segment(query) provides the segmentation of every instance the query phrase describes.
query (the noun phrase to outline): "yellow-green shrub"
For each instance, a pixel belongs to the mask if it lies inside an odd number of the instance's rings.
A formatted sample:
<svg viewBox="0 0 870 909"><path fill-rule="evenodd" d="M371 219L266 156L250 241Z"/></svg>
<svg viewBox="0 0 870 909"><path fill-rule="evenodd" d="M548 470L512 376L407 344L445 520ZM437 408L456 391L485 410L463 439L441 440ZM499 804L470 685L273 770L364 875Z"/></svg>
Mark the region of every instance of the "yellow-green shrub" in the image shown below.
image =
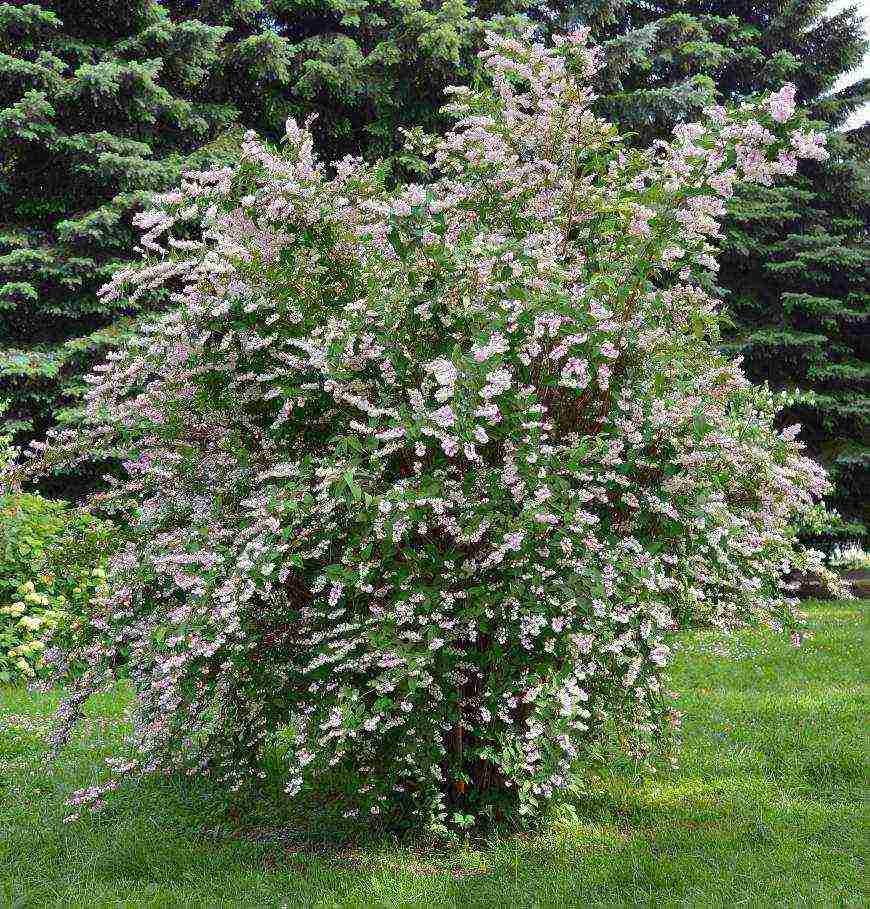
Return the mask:
<svg viewBox="0 0 870 909"><path fill-rule="evenodd" d="M65 632L84 614L91 599L106 580L102 565L112 546L114 528L82 509L33 494L10 493L0 497L0 683L36 676L42 665L42 656L48 641L54 639L61 643Z"/></svg>

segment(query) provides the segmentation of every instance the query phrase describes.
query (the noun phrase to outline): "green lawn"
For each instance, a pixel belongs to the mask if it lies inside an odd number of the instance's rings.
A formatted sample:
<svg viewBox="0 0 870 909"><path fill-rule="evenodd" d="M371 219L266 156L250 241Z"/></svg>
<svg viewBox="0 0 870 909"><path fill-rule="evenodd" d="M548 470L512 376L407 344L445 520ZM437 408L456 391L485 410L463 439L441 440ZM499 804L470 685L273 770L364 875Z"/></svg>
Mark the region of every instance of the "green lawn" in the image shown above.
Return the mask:
<svg viewBox="0 0 870 909"><path fill-rule="evenodd" d="M88 782L117 739L122 694L96 703L83 736L56 765L45 765L40 741L57 698L16 689L0 689L0 907L256 907L355 906L519 907L552 906L870 906L865 862L868 849L866 704L868 683L867 609L857 602L811 604L809 608L813 636L798 652L773 636L750 634L731 640L705 633L689 637L674 679L686 717L681 768L640 783L618 777L599 783L551 817L538 834L505 834L488 842L446 849L384 841L330 844L316 815L275 827L277 818L251 818L235 826L212 795L152 784L128 789L104 815L65 826L63 799L72 788Z"/></svg>

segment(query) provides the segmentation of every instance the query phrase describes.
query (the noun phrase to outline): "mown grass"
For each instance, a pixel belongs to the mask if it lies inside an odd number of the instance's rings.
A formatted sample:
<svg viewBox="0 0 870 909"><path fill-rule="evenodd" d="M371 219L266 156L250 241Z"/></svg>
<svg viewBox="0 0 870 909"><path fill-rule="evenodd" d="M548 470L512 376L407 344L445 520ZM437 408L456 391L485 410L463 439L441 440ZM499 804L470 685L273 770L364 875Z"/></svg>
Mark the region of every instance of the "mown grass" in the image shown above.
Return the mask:
<svg viewBox="0 0 870 909"><path fill-rule="evenodd" d="M0 690L0 907L293 907L796 906L870 906L866 870L868 844L866 711L868 680L868 627L866 607L856 602L816 603L808 607L813 635L800 651L767 634L748 634L729 640L713 634L692 634L679 658L675 681L687 719L680 769L640 781L618 776L596 783L555 812L537 833L504 833L487 841L446 848L384 839L340 843L314 814L280 828L258 826L255 816L233 821L219 801L207 792L159 785L136 786L117 796L106 814L65 825L63 801L71 789L91 781L116 742L125 695L106 696L93 706L84 736L55 764L45 764L40 741L57 698L16 688Z"/></svg>

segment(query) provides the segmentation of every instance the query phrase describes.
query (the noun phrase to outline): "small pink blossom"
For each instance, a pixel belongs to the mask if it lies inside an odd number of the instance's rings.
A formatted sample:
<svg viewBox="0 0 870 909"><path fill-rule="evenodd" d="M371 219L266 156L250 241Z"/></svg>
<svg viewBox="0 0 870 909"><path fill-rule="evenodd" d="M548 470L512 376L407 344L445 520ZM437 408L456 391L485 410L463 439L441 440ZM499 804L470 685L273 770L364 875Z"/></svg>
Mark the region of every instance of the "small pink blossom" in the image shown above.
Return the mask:
<svg viewBox="0 0 870 909"><path fill-rule="evenodd" d="M775 121L782 123L790 119L793 115L795 111L795 96L796 90L795 85L791 83L787 83L777 92L771 95L768 102L771 115Z"/></svg>

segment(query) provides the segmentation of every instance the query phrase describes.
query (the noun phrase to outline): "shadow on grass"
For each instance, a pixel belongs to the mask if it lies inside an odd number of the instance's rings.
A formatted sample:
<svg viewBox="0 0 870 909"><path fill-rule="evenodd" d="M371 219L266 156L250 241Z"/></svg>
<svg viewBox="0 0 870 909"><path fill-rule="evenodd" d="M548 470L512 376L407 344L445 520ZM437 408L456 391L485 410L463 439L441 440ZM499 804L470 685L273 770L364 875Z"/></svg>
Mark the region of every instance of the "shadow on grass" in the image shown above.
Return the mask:
<svg viewBox="0 0 870 909"><path fill-rule="evenodd" d="M445 846L417 837L396 838L341 818L341 803L327 797L289 802L272 781L272 798L253 804L229 804L221 794L200 783L143 781L118 792L105 813L65 825L63 801L72 790L96 780L103 757L115 751L129 694L122 691L94 701L81 739L53 765L43 765L41 739L57 698L8 689L0 696L0 906L401 906L458 906L723 905L738 901L764 905L866 905L860 862L867 855L866 817L860 809L867 779L863 727L866 681L853 626L814 616L821 630L801 660L786 647L767 641L764 657L726 664L707 655L685 654L676 674L687 716L683 762L677 770L643 780L617 774L583 784L535 830L500 828L484 839ZM838 619L844 612L825 608Z"/></svg>

